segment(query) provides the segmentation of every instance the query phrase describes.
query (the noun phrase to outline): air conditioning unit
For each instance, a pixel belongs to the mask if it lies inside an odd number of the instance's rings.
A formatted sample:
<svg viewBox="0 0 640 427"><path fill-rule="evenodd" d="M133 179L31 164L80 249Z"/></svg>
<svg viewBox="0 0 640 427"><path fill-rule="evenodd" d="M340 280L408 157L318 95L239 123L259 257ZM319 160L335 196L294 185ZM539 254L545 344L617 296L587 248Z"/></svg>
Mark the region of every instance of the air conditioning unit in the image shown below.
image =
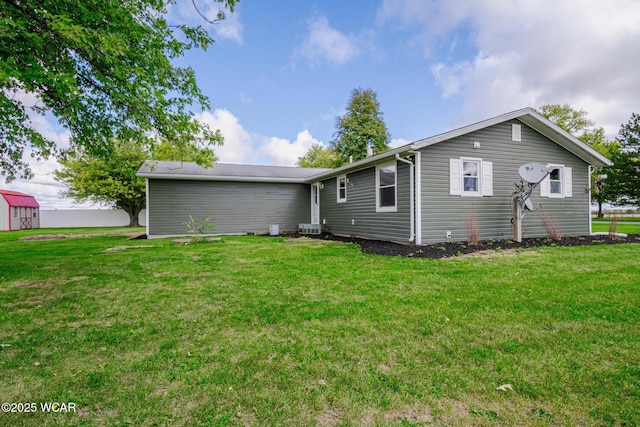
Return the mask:
<svg viewBox="0 0 640 427"><path fill-rule="evenodd" d="M319 224L310 224L300 223L298 229L298 233L301 234L311 234L316 235L321 234L321 225Z"/></svg>

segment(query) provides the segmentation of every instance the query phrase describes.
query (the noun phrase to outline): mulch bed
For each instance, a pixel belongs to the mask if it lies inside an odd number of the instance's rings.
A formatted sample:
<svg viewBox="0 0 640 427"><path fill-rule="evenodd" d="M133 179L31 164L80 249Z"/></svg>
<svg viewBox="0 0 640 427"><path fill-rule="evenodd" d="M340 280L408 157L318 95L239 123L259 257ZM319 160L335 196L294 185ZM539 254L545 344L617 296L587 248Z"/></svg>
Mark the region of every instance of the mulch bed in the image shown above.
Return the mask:
<svg viewBox="0 0 640 427"><path fill-rule="evenodd" d="M640 235L630 235L626 237L611 237L607 235L564 237L560 240L555 241L549 238L526 238L520 243L509 240L498 240L482 241L475 245L469 245L465 242L446 242L419 246L399 244L385 241L364 239L351 237L337 236L325 233L320 235L308 235L304 237L311 237L319 239L354 243L360 246L362 252L366 253L393 256L429 258L443 258L471 254L482 251L494 251L498 252L512 249L557 246L576 246L631 243L640 243Z"/></svg>

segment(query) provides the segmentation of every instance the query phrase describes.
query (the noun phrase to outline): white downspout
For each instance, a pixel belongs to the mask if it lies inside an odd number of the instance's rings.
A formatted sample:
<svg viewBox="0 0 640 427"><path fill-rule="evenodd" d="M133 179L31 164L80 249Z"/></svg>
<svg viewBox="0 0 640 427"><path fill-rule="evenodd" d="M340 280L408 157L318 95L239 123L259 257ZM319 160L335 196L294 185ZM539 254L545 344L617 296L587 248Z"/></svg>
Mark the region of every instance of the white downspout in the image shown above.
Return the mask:
<svg viewBox="0 0 640 427"><path fill-rule="evenodd" d="M414 169L415 165L412 161L402 158L396 152L396 160L406 163L410 165L410 237L409 242L415 242L415 221L414 184Z"/></svg>
<svg viewBox="0 0 640 427"><path fill-rule="evenodd" d="M592 171L592 167L590 164L588 167L588 189L589 187L588 194L588 219L589 217L588 225L589 235L593 235L592 220L592 184L591 179Z"/></svg>
<svg viewBox="0 0 640 427"><path fill-rule="evenodd" d="M148 238L150 235L149 210L150 212L149 205L150 198L149 185L149 178L146 178L145 181L146 200L145 203L146 204L145 209L146 234Z"/></svg>

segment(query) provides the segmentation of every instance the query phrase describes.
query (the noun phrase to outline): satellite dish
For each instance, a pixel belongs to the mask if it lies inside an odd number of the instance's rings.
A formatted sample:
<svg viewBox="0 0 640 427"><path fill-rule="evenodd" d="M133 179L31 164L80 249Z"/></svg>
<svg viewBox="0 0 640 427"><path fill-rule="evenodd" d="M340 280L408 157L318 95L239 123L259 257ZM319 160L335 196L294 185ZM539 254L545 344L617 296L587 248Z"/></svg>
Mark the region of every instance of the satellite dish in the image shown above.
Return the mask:
<svg viewBox="0 0 640 427"><path fill-rule="evenodd" d="M545 164L537 163L528 163L521 165L518 171L521 178L525 181L531 184L536 184L543 180L550 172Z"/></svg>
<svg viewBox="0 0 640 427"><path fill-rule="evenodd" d="M525 209L529 211L533 211L533 205L530 199L528 198L524 200L524 205Z"/></svg>

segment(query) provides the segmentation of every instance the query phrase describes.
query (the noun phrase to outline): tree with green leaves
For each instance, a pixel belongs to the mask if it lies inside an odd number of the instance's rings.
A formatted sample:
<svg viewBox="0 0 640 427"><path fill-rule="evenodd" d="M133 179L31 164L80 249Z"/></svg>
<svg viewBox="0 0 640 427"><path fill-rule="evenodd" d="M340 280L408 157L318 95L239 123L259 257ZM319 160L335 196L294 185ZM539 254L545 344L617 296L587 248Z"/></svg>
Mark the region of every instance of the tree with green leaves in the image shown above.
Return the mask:
<svg viewBox="0 0 640 427"><path fill-rule="evenodd" d="M215 159L213 152L208 148L201 148L193 144L182 146L177 146L165 141L158 143L152 153L145 147L136 141L112 143L113 148L109 156L98 155L84 149L66 152L61 155L59 160L62 167L54 172L57 180L65 184L68 188L62 195L72 198L81 203L87 201L107 204L118 209L124 210L129 216L130 226L138 226L138 216L146 204L146 190L145 179L135 176L143 162L151 158L158 160L200 161L207 164L212 165Z"/></svg>
<svg viewBox="0 0 640 427"><path fill-rule="evenodd" d="M581 135L584 131L592 128L595 124L593 121L587 118L588 114L585 110L575 110L570 104L547 104L539 107L539 112L544 116L559 126L566 131L577 137Z"/></svg>
<svg viewBox="0 0 640 427"><path fill-rule="evenodd" d="M336 119L336 128L331 145L338 158L338 166L365 158L369 147L373 150L373 155L389 150L390 135L383 119L376 93L372 89L353 89L346 113Z"/></svg>
<svg viewBox="0 0 640 427"><path fill-rule="evenodd" d="M81 149L85 155L110 156L114 150L112 142L134 140L145 147L151 147L160 136L181 148L195 141L202 145L213 145L221 142L214 132L201 122L194 120L192 108L209 109L209 100L198 88L193 68L176 66L171 62L193 48L205 49L214 41L202 26L173 25L166 20L167 8L178 0L97 1L79 0L5 0L0 3L0 172L9 182L17 177L31 177L31 172L22 155L28 152L40 160L58 152L55 142L33 126L30 114L50 114L71 133L72 146ZM215 0L232 11L238 0ZM35 104L26 100L35 98Z"/></svg>
<svg viewBox="0 0 640 427"><path fill-rule="evenodd" d="M617 140L620 145L620 152L615 161L614 167L618 177L620 189L622 196L618 204L627 204L640 205L640 114L632 113L631 117L627 123L621 126Z"/></svg>
<svg viewBox="0 0 640 427"><path fill-rule="evenodd" d="M299 167L306 168L334 168L338 166L338 159L334 150L332 147L325 147L323 144L315 143L310 148L304 156L298 158L296 165Z"/></svg>
<svg viewBox="0 0 640 427"><path fill-rule="evenodd" d="M604 128L596 126L594 122L588 118L588 113L583 110L577 110L568 104L551 104L540 107L539 112L544 116L594 149L604 156L615 162L620 151L620 145L614 141L607 141ZM603 217L602 208L604 203L616 203L621 195L620 190L619 175L614 167L598 167L593 169L591 176L592 200L598 204L598 217ZM606 179L601 178L606 175Z"/></svg>
<svg viewBox="0 0 640 427"><path fill-rule="evenodd" d="M584 109L576 110L569 104L548 104L540 107L539 112L544 116L566 131L573 135L588 145L592 145L606 142L605 130L601 127L596 127L595 122L588 118L588 114Z"/></svg>

